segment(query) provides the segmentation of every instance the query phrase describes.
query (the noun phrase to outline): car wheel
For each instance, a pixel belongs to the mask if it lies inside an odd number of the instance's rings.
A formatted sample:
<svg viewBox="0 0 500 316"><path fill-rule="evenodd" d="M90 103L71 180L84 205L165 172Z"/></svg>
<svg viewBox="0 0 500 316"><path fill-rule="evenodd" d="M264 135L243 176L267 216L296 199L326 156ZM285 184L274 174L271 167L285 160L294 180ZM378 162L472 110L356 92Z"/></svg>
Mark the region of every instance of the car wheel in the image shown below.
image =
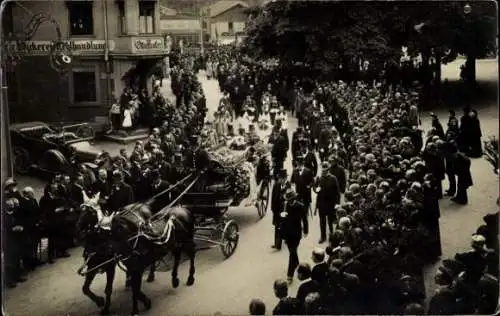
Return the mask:
<svg viewBox="0 0 500 316"><path fill-rule="evenodd" d="M29 153L26 149L19 147L14 147L13 149L14 167L16 172L20 174L28 174L31 168L31 158Z"/></svg>

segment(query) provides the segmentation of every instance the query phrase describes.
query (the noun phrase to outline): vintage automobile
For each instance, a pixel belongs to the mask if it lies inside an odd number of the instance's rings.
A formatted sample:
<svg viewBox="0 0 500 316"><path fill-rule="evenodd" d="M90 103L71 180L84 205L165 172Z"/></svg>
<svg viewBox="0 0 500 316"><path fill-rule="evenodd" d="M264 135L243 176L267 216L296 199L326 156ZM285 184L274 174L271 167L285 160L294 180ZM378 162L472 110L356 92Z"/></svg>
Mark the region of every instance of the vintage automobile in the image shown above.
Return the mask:
<svg viewBox="0 0 500 316"><path fill-rule="evenodd" d="M78 164L89 162L94 162L97 157L103 152L89 142L94 139L94 132L91 126L87 123L83 123L58 126L36 121L10 125L10 129L15 171L20 174L27 174L35 170L41 171L45 173L71 173Z"/></svg>

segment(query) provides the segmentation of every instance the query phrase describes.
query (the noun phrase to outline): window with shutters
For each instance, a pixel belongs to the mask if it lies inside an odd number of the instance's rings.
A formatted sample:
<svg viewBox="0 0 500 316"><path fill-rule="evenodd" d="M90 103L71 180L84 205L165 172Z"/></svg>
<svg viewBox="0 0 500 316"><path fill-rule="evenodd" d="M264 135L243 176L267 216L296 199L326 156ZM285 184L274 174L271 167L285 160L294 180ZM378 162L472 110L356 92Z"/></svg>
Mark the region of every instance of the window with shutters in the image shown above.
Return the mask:
<svg viewBox="0 0 500 316"><path fill-rule="evenodd" d="M86 36L93 35L94 28L93 21L93 1L67 1L68 5L70 28L70 36Z"/></svg>
<svg viewBox="0 0 500 316"><path fill-rule="evenodd" d="M139 34L151 34L155 33L154 27L155 15L155 1L139 1Z"/></svg>

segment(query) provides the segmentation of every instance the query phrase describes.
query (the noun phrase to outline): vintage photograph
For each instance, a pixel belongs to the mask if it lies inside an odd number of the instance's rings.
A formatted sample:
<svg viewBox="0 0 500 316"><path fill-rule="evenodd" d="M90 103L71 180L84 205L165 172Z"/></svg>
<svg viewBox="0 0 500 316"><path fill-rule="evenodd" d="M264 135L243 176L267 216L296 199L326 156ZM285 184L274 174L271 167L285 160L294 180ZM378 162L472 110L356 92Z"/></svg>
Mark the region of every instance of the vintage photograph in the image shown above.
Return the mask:
<svg viewBox="0 0 500 316"><path fill-rule="evenodd" d="M8 316L187 315L488 315L499 314L499 211L498 6L495 1L173 0L1 0L0 72L2 309Z"/></svg>

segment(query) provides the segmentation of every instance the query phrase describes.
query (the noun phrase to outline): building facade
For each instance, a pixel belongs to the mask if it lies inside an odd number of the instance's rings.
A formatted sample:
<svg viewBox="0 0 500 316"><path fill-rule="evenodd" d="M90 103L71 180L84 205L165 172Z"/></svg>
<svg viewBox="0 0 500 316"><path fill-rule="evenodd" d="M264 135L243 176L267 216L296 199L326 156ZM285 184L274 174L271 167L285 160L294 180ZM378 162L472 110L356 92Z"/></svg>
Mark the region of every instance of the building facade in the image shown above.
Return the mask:
<svg viewBox="0 0 500 316"><path fill-rule="evenodd" d="M210 18L209 17L210 29L210 37L212 42L222 45L237 42L244 36L244 33L248 16L246 12L249 6L246 2L240 1L228 1L222 0L211 5L208 9Z"/></svg>
<svg viewBox="0 0 500 316"><path fill-rule="evenodd" d="M22 6L12 3L10 11L12 16L12 34L22 34L34 14L45 13L56 21L64 41L71 50L72 60L70 69L64 77L50 66L48 55L52 44L57 38L55 24L48 22L42 23L31 39L15 44L14 50L22 56L19 63L7 73L11 119L15 121L43 120L48 121L89 121L98 116L106 116L113 97L118 97L124 88L124 75L144 60L161 60L167 53L166 44L160 26L160 16L158 1L128 0L117 1L103 0L92 1L23 1Z"/></svg>
<svg viewBox="0 0 500 316"><path fill-rule="evenodd" d="M181 41L188 46L199 46L202 39L203 41L202 32L202 24L206 27L206 23L203 24L200 15L180 13L173 9L162 7L161 12L160 28L163 33L171 36L173 42L177 44Z"/></svg>

